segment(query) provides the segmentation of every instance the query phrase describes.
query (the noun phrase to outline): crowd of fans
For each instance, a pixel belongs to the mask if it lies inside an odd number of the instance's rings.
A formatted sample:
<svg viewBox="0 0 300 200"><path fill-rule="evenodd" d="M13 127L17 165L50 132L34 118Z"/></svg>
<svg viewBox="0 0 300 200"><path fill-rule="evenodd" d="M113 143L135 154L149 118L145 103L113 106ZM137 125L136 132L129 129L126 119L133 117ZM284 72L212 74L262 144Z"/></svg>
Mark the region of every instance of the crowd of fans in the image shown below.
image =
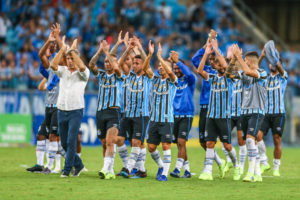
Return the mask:
<svg viewBox="0 0 300 200"><path fill-rule="evenodd" d="M81 53L87 63L98 48L100 40L105 39L113 45L116 41L119 31L123 29L123 34L128 31L130 36L135 35L139 37L145 47L150 39L156 42L161 42L163 50L163 56L167 58L169 50L175 50L179 52L181 58L189 63L192 56L205 42L209 31L212 27L217 31L221 50L225 53L228 46L236 42L242 47L244 52L252 50L260 52L262 47L257 46L246 34L242 33L240 24L235 19L232 12L232 0L201 0L187 1L188 5L181 5L175 0L158 1L154 0L118 0L112 1L96 0L92 2L88 0L52 0L44 1L40 0L18 1L8 0L1 3L0 18L0 88L9 88L23 90L36 89L42 77L39 72L40 61L37 53L50 34L50 26L55 22L60 23L62 28L61 33L67 36L67 40L71 42L73 38L79 38ZM289 73L289 83L293 90L294 94L300 95L300 53L293 46L288 52L280 52ZM93 91L97 89L96 79L92 76L87 89ZM118 56L123 52L124 46L120 46ZM103 58L97 63L102 66ZM267 69L266 63L262 66ZM155 60L152 64L156 67Z"/></svg>

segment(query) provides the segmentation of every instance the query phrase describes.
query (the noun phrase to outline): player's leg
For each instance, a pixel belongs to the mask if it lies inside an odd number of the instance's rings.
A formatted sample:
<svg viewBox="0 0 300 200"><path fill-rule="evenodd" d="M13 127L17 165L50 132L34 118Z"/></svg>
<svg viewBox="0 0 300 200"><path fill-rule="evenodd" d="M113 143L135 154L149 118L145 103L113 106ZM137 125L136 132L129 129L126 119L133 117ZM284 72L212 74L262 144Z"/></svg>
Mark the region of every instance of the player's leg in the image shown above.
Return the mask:
<svg viewBox="0 0 300 200"><path fill-rule="evenodd" d="M27 171L32 172L39 172L43 171L44 167L44 157L46 149L46 141L45 141L47 133L45 122L46 121L43 121L39 128L37 135L36 155L37 160L36 164L32 167L26 169Z"/></svg>
<svg viewBox="0 0 300 200"><path fill-rule="evenodd" d="M261 179L261 175L259 170L255 170L256 166L257 156L257 146L255 143L258 132L260 130L262 122L263 122L263 115L259 114L251 114L248 118L247 116L248 121L247 134L246 139L246 143L248 151L248 171L246 175L243 180L243 181L248 182L254 182L256 178L257 179Z"/></svg>
<svg viewBox="0 0 300 200"><path fill-rule="evenodd" d="M261 128L257 135L257 144L259 152L261 168L261 174L263 174L263 173L271 168L268 162L268 158L266 154L266 147L264 143L263 137L268 134L269 129L272 123L271 117L269 115L265 115Z"/></svg>
<svg viewBox="0 0 300 200"><path fill-rule="evenodd" d="M205 138L206 144L206 153L205 157L204 168L202 172L199 177L200 180L213 180L212 173L212 169L213 163L215 156L215 149L214 149L217 137L218 137L218 132L217 134L218 129L217 128L217 124L215 123L215 119L212 119L208 118L206 122Z"/></svg>
<svg viewBox="0 0 300 200"><path fill-rule="evenodd" d="M280 176L279 169L280 165L280 161L282 153L281 139L284 128L285 122L285 115L283 114L275 117L275 119L273 123L272 129L274 145L274 153L273 166L274 164L273 171L273 176Z"/></svg>
<svg viewBox="0 0 300 200"><path fill-rule="evenodd" d="M156 180L159 180L163 171L163 163L161 158L160 153L157 149L157 145L161 144L160 143L160 136L158 130L159 129L158 124L157 122L150 121L150 123L148 133L148 138L147 143L148 151L149 151L152 158L156 163L158 166L158 171L156 175Z"/></svg>
<svg viewBox="0 0 300 200"><path fill-rule="evenodd" d="M185 158L185 156L182 156L182 152L180 152L180 149L183 147L178 143L181 142L182 143L181 139L179 142L178 134L179 135L180 124L183 119L178 117L174 117L173 138L174 137L173 143L176 143L177 145L178 152L177 159L176 163L175 168L170 174L170 176L177 178L180 178L180 171L183 165Z"/></svg>
<svg viewBox="0 0 300 200"><path fill-rule="evenodd" d="M242 117L239 117L238 120L236 127L237 127L237 135L239 147L239 162L240 174L242 175L244 172L244 166L247 154L247 151L246 142L243 137L242 124Z"/></svg>
<svg viewBox="0 0 300 200"><path fill-rule="evenodd" d="M81 141L82 133L83 132L79 131L77 141L76 152L79 157L81 157L81 152L82 148Z"/></svg>
<svg viewBox="0 0 300 200"><path fill-rule="evenodd" d="M200 109L199 120L199 141L201 146L205 151L206 149L206 145L205 138L204 133L205 135L206 118L207 112L207 108L202 108Z"/></svg>
<svg viewBox="0 0 300 200"><path fill-rule="evenodd" d="M133 152L133 147L139 147L140 149L139 153L137 156L136 162L134 164L134 158L132 163L131 161L130 172L132 172L133 167L137 166L138 170L133 178L143 178L147 177L146 169L145 168L146 150L145 146L143 145L144 141L144 137L145 137L149 122L149 117L139 117L137 118L133 118L133 133L131 139L132 137L132 150Z"/></svg>
<svg viewBox="0 0 300 200"><path fill-rule="evenodd" d="M126 145L125 142L127 135L128 130L127 129L128 125L126 124L130 122L124 117L122 117L120 123L120 129L117 140L117 149L119 153L119 155L122 161L123 165L122 169L121 170L117 175L120 175L124 170L126 173L128 166L128 150Z"/></svg>
<svg viewBox="0 0 300 200"><path fill-rule="evenodd" d="M104 164L102 169L99 173L100 178L110 179L114 179L115 177L114 173L110 173L113 169L114 158L115 152L115 145L117 141L117 137L120 129L120 113L119 109L109 109L104 112L106 116L107 122L105 127L107 131L106 136L106 150L104 160Z"/></svg>

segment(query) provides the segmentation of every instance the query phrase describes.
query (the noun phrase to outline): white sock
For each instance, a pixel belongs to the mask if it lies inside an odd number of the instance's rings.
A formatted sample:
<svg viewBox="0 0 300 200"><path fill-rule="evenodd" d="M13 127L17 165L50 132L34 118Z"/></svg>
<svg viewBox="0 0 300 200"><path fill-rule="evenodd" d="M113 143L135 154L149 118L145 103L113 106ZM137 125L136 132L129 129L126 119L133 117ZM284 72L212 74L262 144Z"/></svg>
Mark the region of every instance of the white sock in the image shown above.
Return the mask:
<svg viewBox="0 0 300 200"><path fill-rule="evenodd" d="M246 141L248 152L248 164L249 164L248 168L248 172L254 174L255 165L256 161L256 153L257 153L255 144L255 140L251 138L247 138Z"/></svg>
<svg viewBox="0 0 300 200"><path fill-rule="evenodd" d="M136 165L138 170L143 171L141 172L145 172L146 171L145 166L146 152L147 154L146 148L144 148L140 150L140 153L138 157Z"/></svg>
<svg viewBox="0 0 300 200"><path fill-rule="evenodd" d="M237 156L236 151L234 147L232 147L232 149L229 153L228 151L230 158L231 162L232 161L234 169L237 165Z"/></svg>
<svg viewBox="0 0 300 200"><path fill-rule="evenodd" d="M116 143L114 146L113 158L112 156L111 160L108 170L110 172L113 174L114 174L114 161L116 153Z"/></svg>
<svg viewBox="0 0 300 200"><path fill-rule="evenodd" d="M214 151L214 159L216 162L218 166L222 165L222 161L220 157L218 155L216 151Z"/></svg>
<svg viewBox="0 0 300 200"><path fill-rule="evenodd" d="M239 153L239 166L242 173L244 170L244 166L247 154L247 149L246 145L242 145L244 146L240 146Z"/></svg>
<svg viewBox="0 0 300 200"><path fill-rule="evenodd" d="M50 140L46 139L46 158L47 162L46 166L48 166L49 161L50 163L49 158L49 141Z"/></svg>
<svg viewBox="0 0 300 200"><path fill-rule="evenodd" d="M128 168L128 152L127 148L125 144L121 145L123 146L117 147L117 148L121 159L123 163L123 166L126 168Z"/></svg>
<svg viewBox="0 0 300 200"><path fill-rule="evenodd" d="M184 171L186 171L190 172L190 170L189 161L187 160L185 161L184 161L183 165Z"/></svg>
<svg viewBox="0 0 300 200"><path fill-rule="evenodd" d="M281 164L280 159L273 159L273 164L274 166L273 170L279 170L280 164L280 162Z"/></svg>
<svg viewBox="0 0 300 200"><path fill-rule="evenodd" d="M163 151L163 170L162 175L163 175L167 176L168 174L171 163L171 149Z"/></svg>
<svg viewBox="0 0 300 200"><path fill-rule="evenodd" d="M205 173L209 173L212 174L212 167L215 155L215 151L214 148L207 148L206 150L206 154L205 159L204 168L203 172Z"/></svg>
<svg viewBox="0 0 300 200"><path fill-rule="evenodd" d="M182 158L177 158L177 161L175 167L180 173L180 171L183 165L184 161L184 159Z"/></svg>
<svg viewBox="0 0 300 200"><path fill-rule="evenodd" d="M36 151L37 163L38 165L43 166L44 166L44 156L46 149L46 141L44 140L40 140L42 141L37 141Z"/></svg>
<svg viewBox="0 0 300 200"><path fill-rule="evenodd" d="M57 171L61 169L61 156L59 153L55 155L55 170Z"/></svg>
<svg viewBox="0 0 300 200"><path fill-rule="evenodd" d="M109 156L105 156L104 159L104 165L102 169L105 170L106 173L109 172L109 168L113 159L113 158Z"/></svg>
<svg viewBox="0 0 300 200"><path fill-rule="evenodd" d="M157 164L159 168L162 168L163 167L163 163L160 156L160 152L156 149L155 151L150 153L152 158Z"/></svg>
<svg viewBox="0 0 300 200"><path fill-rule="evenodd" d="M56 141L50 141L48 147L48 159L47 168L51 170L53 166L54 161L56 156L56 154L58 150L58 142Z"/></svg>
<svg viewBox="0 0 300 200"><path fill-rule="evenodd" d="M266 147L263 140L261 140L261 141L257 143L258 148L260 156L260 160L261 164L266 165L268 164L268 158L266 154Z"/></svg>
<svg viewBox="0 0 300 200"><path fill-rule="evenodd" d="M230 159L229 153L225 148L223 143L221 142L222 149L226 157L227 162L232 162L231 157Z"/></svg>
<svg viewBox="0 0 300 200"><path fill-rule="evenodd" d="M256 153L257 151L256 159L255 168L255 172L254 173L259 176L261 176L260 163L260 158L259 151L257 146L256 144L257 149Z"/></svg>
<svg viewBox="0 0 300 200"><path fill-rule="evenodd" d="M141 150L140 147L132 147L131 150L130 156L128 162L127 167L129 171L130 173L132 169L133 169L137 162L138 158L139 155Z"/></svg>

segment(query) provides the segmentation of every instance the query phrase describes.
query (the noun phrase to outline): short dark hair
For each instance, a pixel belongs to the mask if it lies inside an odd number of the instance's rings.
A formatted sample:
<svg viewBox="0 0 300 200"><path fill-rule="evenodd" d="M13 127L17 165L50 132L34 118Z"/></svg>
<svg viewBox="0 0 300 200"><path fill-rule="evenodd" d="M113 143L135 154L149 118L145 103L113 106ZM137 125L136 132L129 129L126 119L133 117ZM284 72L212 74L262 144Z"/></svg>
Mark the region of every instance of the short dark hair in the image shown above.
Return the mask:
<svg viewBox="0 0 300 200"><path fill-rule="evenodd" d="M117 54L113 53L109 54L113 57L117 58Z"/></svg>
<svg viewBox="0 0 300 200"><path fill-rule="evenodd" d="M142 59L141 55L135 55L134 58L141 59Z"/></svg>
<svg viewBox="0 0 300 200"><path fill-rule="evenodd" d="M247 52L245 55L245 57L249 57L248 56L259 58L258 53L255 51L250 51L251 52Z"/></svg>

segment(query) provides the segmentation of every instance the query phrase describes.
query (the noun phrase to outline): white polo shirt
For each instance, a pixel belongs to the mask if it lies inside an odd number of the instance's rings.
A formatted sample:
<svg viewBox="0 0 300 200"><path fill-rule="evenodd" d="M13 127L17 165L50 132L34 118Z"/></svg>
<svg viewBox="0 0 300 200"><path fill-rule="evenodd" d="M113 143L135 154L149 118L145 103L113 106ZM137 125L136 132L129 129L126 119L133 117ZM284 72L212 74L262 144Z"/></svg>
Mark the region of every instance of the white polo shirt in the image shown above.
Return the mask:
<svg viewBox="0 0 300 200"><path fill-rule="evenodd" d="M84 107L84 96L85 88L87 84L89 77L90 72L87 66L84 72L80 72L79 70L72 72L69 71L67 66L62 66L58 65L58 67L57 71L52 70L54 71L53 72L58 75L60 79L59 88L59 93L57 103L57 108L61 110L68 111L85 108Z"/></svg>

